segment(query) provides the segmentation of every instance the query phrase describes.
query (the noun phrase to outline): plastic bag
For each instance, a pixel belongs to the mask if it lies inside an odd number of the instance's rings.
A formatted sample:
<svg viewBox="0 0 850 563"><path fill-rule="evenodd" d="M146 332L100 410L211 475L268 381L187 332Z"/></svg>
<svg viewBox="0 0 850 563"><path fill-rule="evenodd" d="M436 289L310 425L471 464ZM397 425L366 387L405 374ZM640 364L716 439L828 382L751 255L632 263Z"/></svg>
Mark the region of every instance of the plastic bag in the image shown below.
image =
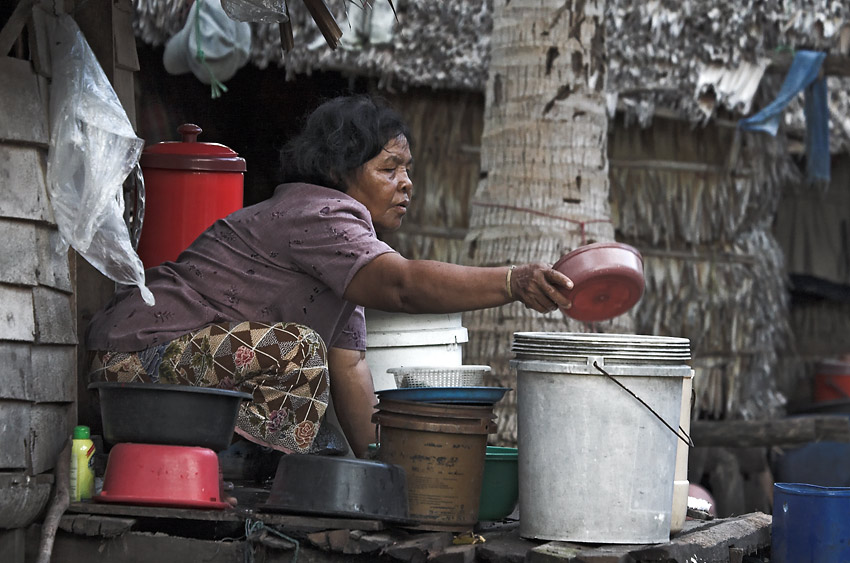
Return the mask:
<svg viewBox="0 0 850 563"><path fill-rule="evenodd" d="M144 284L144 267L132 245L128 229L123 219L124 204L122 183L139 160L144 144L135 134L124 109L77 25L68 14L46 17L52 63L52 79L50 87L50 139L46 176L48 192L61 240L57 252L66 252L69 245L106 276L119 283L139 286L144 301L149 305L154 305L154 297Z"/></svg>

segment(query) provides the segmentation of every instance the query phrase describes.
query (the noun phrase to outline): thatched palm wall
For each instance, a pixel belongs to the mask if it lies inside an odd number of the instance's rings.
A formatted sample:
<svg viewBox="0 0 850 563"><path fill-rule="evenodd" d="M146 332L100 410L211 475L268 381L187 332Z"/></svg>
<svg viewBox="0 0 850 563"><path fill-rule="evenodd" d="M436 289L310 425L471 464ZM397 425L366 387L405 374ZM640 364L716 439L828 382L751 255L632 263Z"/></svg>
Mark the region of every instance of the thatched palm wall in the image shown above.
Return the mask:
<svg viewBox="0 0 850 563"><path fill-rule="evenodd" d="M478 181L484 101L483 94L445 91L411 90L402 95L388 96L390 102L406 118L414 140L413 192L411 208L400 231L385 236L386 241L408 259L437 259L459 264L465 234L469 224L469 204Z"/></svg>
<svg viewBox="0 0 850 563"><path fill-rule="evenodd" d="M790 324L792 335L792 345L782 350L780 362L786 394L795 406L805 405L812 400L813 375L817 372L819 362L829 359L848 359L850 352L850 275L848 270L850 247L850 230L848 218L850 207L850 157L836 154L833 158L831 183L827 189L802 185L789 187L783 195L775 226L776 234L787 257L789 273L811 276L802 280L797 277L792 302Z"/></svg>
<svg viewBox="0 0 850 563"><path fill-rule="evenodd" d="M782 380L777 369L777 348L788 343L788 301L782 255L770 231L787 162L778 143L764 136L749 135L741 138L737 153L734 129L721 126L694 128L681 121L656 119L650 128L628 127L618 118L609 139L612 213L618 239L640 248L644 257L648 290L636 309L637 333L689 337L692 342L698 399L696 411L703 417L763 416L781 404ZM410 122L415 139L414 203L402 229L387 240L406 257L463 262L461 254L479 169L478 149L482 127L484 97L472 94L412 91L391 100ZM470 334L464 358L470 363L491 364L499 358L509 358L509 345L485 330ZM494 382L510 386L513 378L500 360ZM508 396L499 414L512 419L513 396ZM494 326L507 321L500 309L491 311ZM598 325L578 330L612 330Z"/></svg>
<svg viewBox="0 0 850 563"><path fill-rule="evenodd" d="M788 303L782 253L770 230L781 191L786 158L778 141L765 136L747 135L736 139L735 129L723 127L692 128L680 121L656 119L649 129L616 127L609 142L613 208L619 239L635 246L643 252L647 287L645 297L638 306L636 320L638 333L688 337L691 341L697 398L696 410L701 417L761 417L782 405L776 369L778 348L788 341Z"/></svg>

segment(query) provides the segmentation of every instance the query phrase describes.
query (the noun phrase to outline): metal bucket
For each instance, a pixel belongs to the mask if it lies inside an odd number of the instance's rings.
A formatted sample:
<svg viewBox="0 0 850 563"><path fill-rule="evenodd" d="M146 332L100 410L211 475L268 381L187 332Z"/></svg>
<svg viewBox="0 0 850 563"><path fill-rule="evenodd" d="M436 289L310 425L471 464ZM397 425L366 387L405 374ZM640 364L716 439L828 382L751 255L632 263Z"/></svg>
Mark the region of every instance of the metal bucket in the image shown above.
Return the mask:
<svg viewBox="0 0 850 563"><path fill-rule="evenodd" d="M678 351L666 358L664 353L618 352L608 343L600 348L605 354L592 355L593 343L587 345L586 353L549 352L514 346L520 359L512 362L517 371L520 535L526 538L597 543L649 544L669 541L670 537L677 448L682 432L679 428L682 407L683 378L691 378L691 368L681 362L686 353ZM620 339L651 337L619 334Z"/></svg>
<svg viewBox="0 0 850 563"><path fill-rule="evenodd" d="M400 466L405 470L407 481L409 516L418 523L411 527L424 530L468 532L477 523L487 438L488 434L495 431L492 406L477 406L389 400L381 399L372 420L379 425L380 441L377 456L383 462Z"/></svg>

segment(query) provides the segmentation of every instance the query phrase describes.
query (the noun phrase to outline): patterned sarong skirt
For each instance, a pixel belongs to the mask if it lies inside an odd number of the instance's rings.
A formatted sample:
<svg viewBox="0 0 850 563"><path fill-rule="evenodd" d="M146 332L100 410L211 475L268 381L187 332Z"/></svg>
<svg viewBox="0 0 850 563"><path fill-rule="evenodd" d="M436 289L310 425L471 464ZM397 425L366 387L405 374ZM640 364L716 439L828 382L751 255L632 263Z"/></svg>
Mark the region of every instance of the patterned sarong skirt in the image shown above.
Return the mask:
<svg viewBox="0 0 850 563"><path fill-rule="evenodd" d="M94 351L89 380L162 384L176 384L238 390L252 394L253 400L243 402L238 415L236 433L253 442L285 452L310 453L327 407L329 398L329 377L326 346L320 336L310 328L292 323L241 322L213 324L175 339L167 343L136 352Z"/></svg>

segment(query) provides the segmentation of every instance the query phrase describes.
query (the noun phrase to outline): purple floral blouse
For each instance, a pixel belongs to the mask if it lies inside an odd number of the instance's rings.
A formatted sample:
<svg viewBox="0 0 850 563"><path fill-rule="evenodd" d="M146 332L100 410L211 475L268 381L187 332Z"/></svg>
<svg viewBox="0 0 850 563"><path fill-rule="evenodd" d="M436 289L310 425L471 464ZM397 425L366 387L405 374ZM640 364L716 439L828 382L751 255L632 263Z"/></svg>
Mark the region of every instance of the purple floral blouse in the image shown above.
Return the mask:
<svg viewBox="0 0 850 563"><path fill-rule="evenodd" d="M305 325L319 333L329 347L366 350L365 321L362 308L344 300L343 293L355 274L374 258L394 249L377 239L369 212L361 203L339 191L308 184L284 184L277 188L273 197L261 203L241 209L215 223L195 240L176 260L146 270L146 283L157 302L152 308L143 302L136 286L122 287L107 306L93 317L88 327L87 345L90 350L137 351L166 342L212 323L234 321L293 322Z"/></svg>

